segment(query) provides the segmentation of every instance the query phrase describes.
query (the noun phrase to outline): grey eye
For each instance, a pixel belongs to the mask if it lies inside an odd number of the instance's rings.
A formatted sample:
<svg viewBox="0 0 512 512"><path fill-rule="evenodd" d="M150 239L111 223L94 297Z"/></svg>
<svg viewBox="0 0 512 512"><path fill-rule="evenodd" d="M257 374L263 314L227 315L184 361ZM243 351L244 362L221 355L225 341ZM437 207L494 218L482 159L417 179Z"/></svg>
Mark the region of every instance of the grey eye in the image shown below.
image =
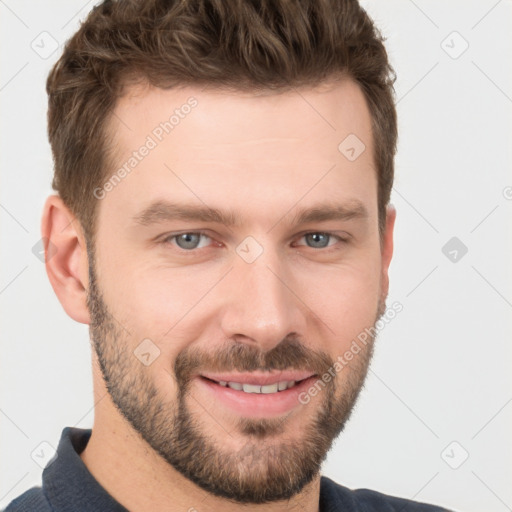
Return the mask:
<svg viewBox="0 0 512 512"><path fill-rule="evenodd" d="M324 233L312 233L304 235L306 240L311 241L312 243L311 247L318 248L322 248L327 247L329 240L329 239L331 235Z"/></svg>
<svg viewBox="0 0 512 512"><path fill-rule="evenodd" d="M175 236L176 242L179 247L183 249L196 249L198 245L202 235L199 233L184 233Z"/></svg>

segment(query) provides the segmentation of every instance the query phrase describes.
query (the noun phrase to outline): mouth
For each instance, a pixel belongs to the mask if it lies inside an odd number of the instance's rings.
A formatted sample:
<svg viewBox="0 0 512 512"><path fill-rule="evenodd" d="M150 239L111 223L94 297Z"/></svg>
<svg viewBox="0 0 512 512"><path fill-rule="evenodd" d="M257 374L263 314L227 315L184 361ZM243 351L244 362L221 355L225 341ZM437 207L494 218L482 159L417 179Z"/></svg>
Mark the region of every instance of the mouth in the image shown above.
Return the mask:
<svg viewBox="0 0 512 512"><path fill-rule="evenodd" d="M274 417L291 411L302 403L299 399L300 395L306 391L317 380L318 376L309 372L281 372L273 375L265 374L238 374L214 376L210 375L198 375L195 379L200 388L200 392L205 394L206 403L214 403L214 407L220 406L226 408L231 412L247 417Z"/></svg>
<svg viewBox="0 0 512 512"><path fill-rule="evenodd" d="M310 377L305 378L297 381L295 380L280 380L270 384L254 384L232 381L216 380L201 376L204 379L218 385L246 393L268 394L279 393L285 391L299 385Z"/></svg>

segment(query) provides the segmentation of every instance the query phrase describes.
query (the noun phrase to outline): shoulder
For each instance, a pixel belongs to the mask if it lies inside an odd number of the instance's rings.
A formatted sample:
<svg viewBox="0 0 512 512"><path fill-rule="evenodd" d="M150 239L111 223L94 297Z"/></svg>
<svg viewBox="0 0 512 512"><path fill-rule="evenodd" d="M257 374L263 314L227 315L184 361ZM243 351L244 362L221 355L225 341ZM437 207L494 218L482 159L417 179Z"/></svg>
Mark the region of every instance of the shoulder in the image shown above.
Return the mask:
<svg viewBox="0 0 512 512"><path fill-rule="evenodd" d="M367 489L360 489L352 490L345 487L322 475L321 480L321 487L320 510L323 512L334 512L338 510L344 510L356 512L454 512L436 505L428 504L388 495L375 491Z"/></svg>
<svg viewBox="0 0 512 512"><path fill-rule="evenodd" d="M9 503L7 507L0 512L53 512L51 507L43 492L42 487L32 487Z"/></svg>

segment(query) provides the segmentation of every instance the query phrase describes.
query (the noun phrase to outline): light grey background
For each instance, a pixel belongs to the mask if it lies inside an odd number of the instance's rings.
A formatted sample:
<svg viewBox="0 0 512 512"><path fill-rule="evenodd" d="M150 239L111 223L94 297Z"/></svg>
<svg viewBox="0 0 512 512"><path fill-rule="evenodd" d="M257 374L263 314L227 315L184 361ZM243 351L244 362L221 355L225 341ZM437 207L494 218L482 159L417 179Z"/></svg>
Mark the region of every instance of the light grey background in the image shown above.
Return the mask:
<svg viewBox="0 0 512 512"><path fill-rule="evenodd" d="M363 4L387 38L387 47L398 76L397 89L400 137L392 202L398 210L388 306L398 300L405 308L380 334L371 373L351 421L331 451L322 473L347 486L372 488L385 493L441 504L465 512L504 512L511 509L512 455L511 317L512 131L512 38L511 1L365 0ZM1 318L0 397L0 508L40 480L42 469L31 455L51 451L45 442L56 448L63 426L91 427L94 418L88 328L66 316L51 288L42 262L31 251L40 238L40 216L45 197L51 193L52 160L46 134L46 76L62 50L57 49L75 30L94 3L81 0L39 2L0 0L1 54L0 95L1 106L0 287ZM441 250L453 236L457 245ZM469 251L462 256L461 241Z"/></svg>

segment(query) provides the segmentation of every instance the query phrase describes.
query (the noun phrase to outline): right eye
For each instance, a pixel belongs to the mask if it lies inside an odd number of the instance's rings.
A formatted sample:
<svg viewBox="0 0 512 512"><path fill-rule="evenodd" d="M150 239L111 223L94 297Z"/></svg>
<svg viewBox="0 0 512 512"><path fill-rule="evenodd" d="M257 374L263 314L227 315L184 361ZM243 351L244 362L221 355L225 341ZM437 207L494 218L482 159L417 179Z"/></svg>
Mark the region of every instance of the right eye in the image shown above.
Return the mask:
<svg viewBox="0 0 512 512"><path fill-rule="evenodd" d="M201 232L182 232L182 233L171 235L162 240L162 243L173 243L183 250L189 252L193 250L202 248L207 246L209 244L201 245L201 237L211 240L205 233Z"/></svg>

